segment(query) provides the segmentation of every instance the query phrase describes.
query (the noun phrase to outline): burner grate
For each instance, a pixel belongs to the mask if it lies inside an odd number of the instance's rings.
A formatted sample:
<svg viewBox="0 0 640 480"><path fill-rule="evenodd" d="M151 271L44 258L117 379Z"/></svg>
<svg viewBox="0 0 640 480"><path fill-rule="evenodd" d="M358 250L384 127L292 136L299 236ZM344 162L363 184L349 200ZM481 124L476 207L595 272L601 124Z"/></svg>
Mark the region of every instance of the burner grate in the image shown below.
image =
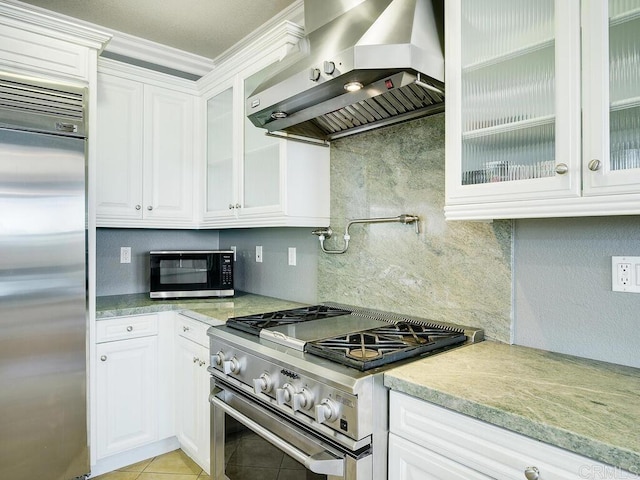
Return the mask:
<svg viewBox="0 0 640 480"><path fill-rule="evenodd" d="M343 308L339 308L325 305L316 305L285 310L229 318L226 323L227 326L258 336L261 329L298 323L313 320L344 315L348 315L352 312Z"/></svg>
<svg viewBox="0 0 640 480"><path fill-rule="evenodd" d="M309 353L329 359L364 371L396 361L420 355L452 345L463 343L468 339L464 334L402 322L388 326L307 343L305 350Z"/></svg>

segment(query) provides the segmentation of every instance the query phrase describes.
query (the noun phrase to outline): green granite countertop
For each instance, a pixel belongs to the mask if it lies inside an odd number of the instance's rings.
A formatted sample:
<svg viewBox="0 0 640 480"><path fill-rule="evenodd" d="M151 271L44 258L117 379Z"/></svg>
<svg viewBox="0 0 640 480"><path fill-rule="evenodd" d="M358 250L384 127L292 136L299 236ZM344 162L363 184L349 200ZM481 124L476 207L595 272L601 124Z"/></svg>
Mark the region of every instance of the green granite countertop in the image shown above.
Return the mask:
<svg viewBox="0 0 640 480"><path fill-rule="evenodd" d="M390 388L585 456L636 473L640 471L640 369L632 368L529 348L484 341L404 365L385 373L384 384Z"/></svg>
<svg viewBox="0 0 640 480"><path fill-rule="evenodd" d="M96 297L96 320L101 320L120 316L133 315L166 311L183 311L191 317L210 324L218 324L215 320L225 322L229 317L261 313L300 306L304 304L275 298L241 292L236 292L236 296L229 298L158 300L149 299L149 293Z"/></svg>

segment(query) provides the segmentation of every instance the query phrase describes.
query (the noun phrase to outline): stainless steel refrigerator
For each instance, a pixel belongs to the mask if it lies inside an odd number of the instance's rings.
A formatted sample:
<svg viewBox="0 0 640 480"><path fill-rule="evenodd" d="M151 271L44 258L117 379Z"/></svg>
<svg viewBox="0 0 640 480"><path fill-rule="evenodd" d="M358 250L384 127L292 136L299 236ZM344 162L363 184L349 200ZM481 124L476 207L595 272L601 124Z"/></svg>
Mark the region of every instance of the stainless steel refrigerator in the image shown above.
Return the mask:
<svg viewBox="0 0 640 480"><path fill-rule="evenodd" d="M86 477L89 471L86 394L87 309L85 164L84 89L37 82L2 74L0 78L0 479L25 480L29 479L66 480Z"/></svg>

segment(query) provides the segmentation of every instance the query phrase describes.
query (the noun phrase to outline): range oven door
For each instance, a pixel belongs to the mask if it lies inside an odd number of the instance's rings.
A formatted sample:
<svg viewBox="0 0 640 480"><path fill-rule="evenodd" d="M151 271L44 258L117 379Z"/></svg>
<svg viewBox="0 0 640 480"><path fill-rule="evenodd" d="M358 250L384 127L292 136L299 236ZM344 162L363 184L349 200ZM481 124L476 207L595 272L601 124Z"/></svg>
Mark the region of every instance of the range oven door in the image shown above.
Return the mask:
<svg viewBox="0 0 640 480"><path fill-rule="evenodd" d="M212 480L240 480L260 478L296 480L372 480L372 458L370 450L354 453L330 443L303 429L276 412L254 401L229 386L213 379L213 390L210 396L211 408L211 468Z"/></svg>

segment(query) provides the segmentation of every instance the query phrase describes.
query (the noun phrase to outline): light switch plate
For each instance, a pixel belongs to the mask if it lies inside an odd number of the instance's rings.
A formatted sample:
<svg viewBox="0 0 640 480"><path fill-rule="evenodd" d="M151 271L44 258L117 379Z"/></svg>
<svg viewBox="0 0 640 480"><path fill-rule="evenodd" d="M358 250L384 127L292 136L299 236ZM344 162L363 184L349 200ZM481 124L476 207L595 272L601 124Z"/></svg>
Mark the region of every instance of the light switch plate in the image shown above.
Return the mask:
<svg viewBox="0 0 640 480"><path fill-rule="evenodd" d="M612 256L612 291L640 293L640 257L636 257Z"/></svg>
<svg viewBox="0 0 640 480"><path fill-rule="evenodd" d="M288 265L291 266L296 266L297 262L297 256L296 247L288 247Z"/></svg>
<svg viewBox="0 0 640 480"><path fill-rule="evenodd" d="M261 263L262 263L263 259L263 253L262 246L256 246L256 262Z"/></svg>

